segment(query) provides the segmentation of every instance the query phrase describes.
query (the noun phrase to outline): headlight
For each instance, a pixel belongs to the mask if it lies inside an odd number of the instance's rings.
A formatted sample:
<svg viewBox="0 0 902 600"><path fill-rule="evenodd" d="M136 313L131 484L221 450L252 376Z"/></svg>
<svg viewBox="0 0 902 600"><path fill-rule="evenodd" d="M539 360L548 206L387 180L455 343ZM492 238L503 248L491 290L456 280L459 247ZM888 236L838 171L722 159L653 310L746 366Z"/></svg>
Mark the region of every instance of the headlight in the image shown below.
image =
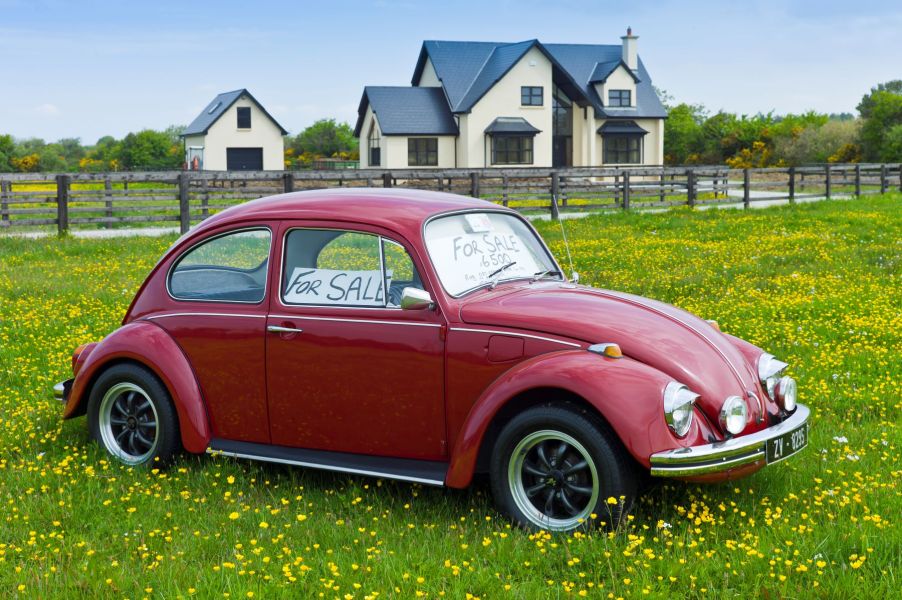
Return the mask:
<svg viewBox="0 0 902 600"><path fill-rule="evenodd" d="M788 412L792 412L796 408L797 392L797 382L791 377L785 376L780 379L775 387L775 400L779 406Z"/></svg>
<svg viewBox="0 0 902 600"><path fill-rule="evenodd" d="M691 426L693 415L693 405L699 395L689 390L687 386L677 382L670 382L665 388L663 397L665 420L672 431L679 437L685 436Z"/></svg>
<svg viewBox="0 0 902 600"><path fill-rule="evenodd" d="M729 396L724 402L720 415L720 422L724 430L735 436L742 432L746 425L747 417L747 406L745 400L738 396Z"/></svg>
<svg viewBox="0 0 902 600"><path fill-rule="evenodd" d="M771 399L775 399L775 389L782 374L788 366L787 363L780 361L770 354L764 353L759 357L758 364L758 373L759 379Z"/></svg>

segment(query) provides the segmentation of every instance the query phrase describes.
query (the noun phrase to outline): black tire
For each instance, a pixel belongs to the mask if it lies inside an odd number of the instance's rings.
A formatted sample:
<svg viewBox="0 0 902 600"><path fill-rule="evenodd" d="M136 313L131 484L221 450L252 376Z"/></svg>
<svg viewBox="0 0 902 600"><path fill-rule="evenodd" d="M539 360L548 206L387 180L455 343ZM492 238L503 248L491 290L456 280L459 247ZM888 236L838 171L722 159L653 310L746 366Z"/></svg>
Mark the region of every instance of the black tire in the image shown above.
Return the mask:
<svg viewBox="0 0 902 600"><path fill-rule="evenodd" d="M517 415L504 426L495 443L490 464L491 487L497 508L524 528L535 530L570 531L600 524L610 528L616 527L630 510L637 494L637 474L632 460L617 437L602 420L568 405L542 405L527 410ZM612 497L617 503L608 503Z"/></svg>
<svg viewBox="0 0 902 600"><path fill-rule="evenodd" d="M126 465L162 467L168 464L181 449L178 418L169 393L166 388L153 373L143 367L133 364L119 364L111 367L103 372L92 387L87 410L89 427L92 436L109 454Z"/></svg>

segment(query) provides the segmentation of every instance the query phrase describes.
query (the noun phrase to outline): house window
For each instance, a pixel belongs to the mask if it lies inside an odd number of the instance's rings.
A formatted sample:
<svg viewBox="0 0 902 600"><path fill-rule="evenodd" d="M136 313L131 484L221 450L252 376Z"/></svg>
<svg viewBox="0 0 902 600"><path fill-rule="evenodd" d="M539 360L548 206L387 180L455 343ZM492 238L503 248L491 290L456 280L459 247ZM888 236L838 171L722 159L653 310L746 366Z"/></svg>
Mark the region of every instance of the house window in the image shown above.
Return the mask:
<svg viewBox="0 0 902 600"><path fill-rule="evenodd" d="M521 105L526 106L543 106L543 87L539 86L521 86Z"/></svg>
<svg viewBox="0 0 902 600"><path fill-rule="evenodd" d="M492 138L492 164L498 165L511 164L533 164L533 137L521 135L494 135Z"/></svg>
<svg viewBox="0 0 902 600"><path fill-rule="evenodd" d="M608 95L608 107L628 107L632 106L631 99L631 90L609 90Z"/></svg>
<svg viewBox="0 0 902 600"><path fill-rule="evenodd" d="M438 166L437 153L437 138L408 138L408 166Z"/></svg>
<svg viewBox="0 0 902 600"><path fill-rule="evenodd" d="M251 129L251 111L250 107L237 107L237 129Z"/></svg>
<svg viewBox="0 0 902 600"><path fill-rule="evenodd" d="M604 164L641 164L642 137L637 136L624 136L608 135L603 137L604 143Z"/></svg>
<svg viewBox="0 0 902 600"><path fill-rule="evenodd" d="M368 138L369 160L369 167L376 167L381 166L381 140L377 129L374 122L370 129L370 132Z"/></svg>

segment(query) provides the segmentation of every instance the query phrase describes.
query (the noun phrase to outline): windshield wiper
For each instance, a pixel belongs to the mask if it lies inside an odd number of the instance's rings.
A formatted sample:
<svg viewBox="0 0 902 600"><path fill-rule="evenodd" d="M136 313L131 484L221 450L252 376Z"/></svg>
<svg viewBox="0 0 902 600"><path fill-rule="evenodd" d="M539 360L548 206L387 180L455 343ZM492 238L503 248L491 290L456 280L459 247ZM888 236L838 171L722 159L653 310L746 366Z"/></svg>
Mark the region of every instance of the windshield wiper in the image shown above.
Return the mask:
<svg viewBox="0 0 902 600"><path fill-rule="evenodd" d="M548 269L550 270L541 271L534 274L532 281L534 282L539 280L550 275L563 276L563 275L559 270L553 269Z"/></svg>
<svg viewBox="0 0 902 600"><path fill-rule="evenodd" d="M487 278L491 283L489 287L494 290L498 282L498 277L502 272L516 264L517 264L517 261L513 261L500 267L488 275Z"/></svg>

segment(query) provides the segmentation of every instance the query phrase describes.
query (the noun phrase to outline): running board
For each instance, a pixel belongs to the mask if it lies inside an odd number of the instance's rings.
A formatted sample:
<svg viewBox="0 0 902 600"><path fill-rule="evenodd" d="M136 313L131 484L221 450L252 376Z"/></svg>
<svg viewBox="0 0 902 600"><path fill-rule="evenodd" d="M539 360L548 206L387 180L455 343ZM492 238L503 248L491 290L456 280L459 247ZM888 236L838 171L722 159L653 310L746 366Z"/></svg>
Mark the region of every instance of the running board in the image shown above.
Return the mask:
<svg viewBox="0 0 902 600"><path fill-rule="evenodd" d="M439 462L334 452L219 439L213 439L207 449L207 454L220 455L333 471L413 482L435 486L443 486L448 467L447 463Z"/></svg>

